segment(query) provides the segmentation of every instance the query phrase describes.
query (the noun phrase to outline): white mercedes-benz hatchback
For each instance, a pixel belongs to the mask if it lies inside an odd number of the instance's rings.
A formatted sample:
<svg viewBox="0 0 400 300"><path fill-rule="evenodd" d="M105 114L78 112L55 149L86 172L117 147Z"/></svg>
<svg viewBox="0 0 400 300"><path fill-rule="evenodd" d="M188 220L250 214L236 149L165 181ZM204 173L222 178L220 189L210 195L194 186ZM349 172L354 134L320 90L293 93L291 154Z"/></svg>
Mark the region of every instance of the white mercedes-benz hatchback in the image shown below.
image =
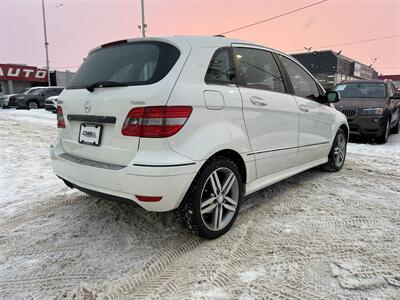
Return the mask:
<svg viewBox="0 0 400 300"><path fill-rule="evenodd" d="M146 210L162 212L177 209L179 219L194 232L205 238L216 238L228 231L237 217L242 197L303 171L321 165L328 171L338 171L344 164L349 130L346 117L329 104L340 100L337 92L326 92L307 70L289 55L254 43L218 37L166 37L123 40L106 44L91 50L69 85L59 97L57 111L59 138L50 148L54 171L67 185L91 193L135 202Z"/></svg>

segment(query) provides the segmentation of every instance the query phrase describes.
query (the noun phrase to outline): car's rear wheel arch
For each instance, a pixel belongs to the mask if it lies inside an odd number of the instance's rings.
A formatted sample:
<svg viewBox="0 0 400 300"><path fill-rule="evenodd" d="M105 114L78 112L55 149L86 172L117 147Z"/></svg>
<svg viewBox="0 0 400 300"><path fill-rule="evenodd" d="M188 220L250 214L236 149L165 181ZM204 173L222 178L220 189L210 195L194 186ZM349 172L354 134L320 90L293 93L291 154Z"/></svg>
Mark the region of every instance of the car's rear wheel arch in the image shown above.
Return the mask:
<svg viewBox="0 0 400 300"><path fill-rule="evenodd" d="M229 149L225 149L217 152L208 159L209 160L216 156L223 157L224 157L234 162L238 169L241 176L242 181L243 185L245 185L247 178L247 172L245 163L242 157L239 153L234 150Z"/></svg>
<svg viewBox="0 0 400 300"><path fill-rule="evenodd" d="M242 175L239 170L237 163L232 160L232 153L228 153L221 151L211 156L203 165L192 182L183 200L176 211L179 222L193 233L208 239L214 239L226 233L234 223L240 208L240 203L244 192L243 188ZM215 216L219 216L220 221L215 223ZM219 224L223 224L221 228ZM229 191L229 193L223 191Z"/></svg>

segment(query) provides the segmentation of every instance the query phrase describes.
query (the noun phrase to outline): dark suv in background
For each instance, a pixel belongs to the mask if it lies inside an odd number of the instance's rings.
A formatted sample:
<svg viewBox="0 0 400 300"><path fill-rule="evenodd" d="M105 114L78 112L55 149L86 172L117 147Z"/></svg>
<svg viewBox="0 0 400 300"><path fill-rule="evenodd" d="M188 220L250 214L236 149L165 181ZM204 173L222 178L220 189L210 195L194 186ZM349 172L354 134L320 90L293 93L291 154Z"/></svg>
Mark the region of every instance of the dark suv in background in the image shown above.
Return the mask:
<svg viewBox="0 0 400 300"><path fill-rule="evenodd" d="M16 99L16 108L19 109L31 109L44 108L45 106L45 102L46 98L53 96L59 95L63 90L65 88L61 87L45 87L36 90L32 93L28 94L22 94L17 96Z"/></svg>
<svg viewBox="0 0 400 300"><path fill-rule="evenodd" d="M333 90L339 92L341 100L335 104L336 109L342 112L347 117L351 136L367 137L374 138L377 143L386 143L388 139L389 133L399 133L400 107L400 95L397 91L391 80L357 80L355 81L344 81L334 87Z"/></svg>

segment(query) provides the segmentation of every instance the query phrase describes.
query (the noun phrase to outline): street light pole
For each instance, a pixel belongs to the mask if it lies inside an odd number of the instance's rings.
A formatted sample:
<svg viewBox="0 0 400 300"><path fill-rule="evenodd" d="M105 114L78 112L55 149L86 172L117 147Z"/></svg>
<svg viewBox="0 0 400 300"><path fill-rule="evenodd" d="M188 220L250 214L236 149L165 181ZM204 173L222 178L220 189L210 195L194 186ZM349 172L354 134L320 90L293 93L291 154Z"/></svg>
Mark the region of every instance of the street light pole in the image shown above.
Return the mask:
<svg viewBox="0 0 400 300"><path fill-rule="evenodd" d="M147 25L145 24L144 7L144 0L141 0L141 26L140 28L142 33L142 37L145 37L145 34Z"/></svg>
<svg viewBox="0 0 400 300"><path fill-rule="evenodd" d="M48 80L48 86L52 85L51 84L50 79L50 72L49 61L48 46L49 44L47 38L46 18L45 11L45 7L44 0L42 0L42 7L43 19L44 37L45 41L44 46L45 44L46 58L46 65Z"/></svg>

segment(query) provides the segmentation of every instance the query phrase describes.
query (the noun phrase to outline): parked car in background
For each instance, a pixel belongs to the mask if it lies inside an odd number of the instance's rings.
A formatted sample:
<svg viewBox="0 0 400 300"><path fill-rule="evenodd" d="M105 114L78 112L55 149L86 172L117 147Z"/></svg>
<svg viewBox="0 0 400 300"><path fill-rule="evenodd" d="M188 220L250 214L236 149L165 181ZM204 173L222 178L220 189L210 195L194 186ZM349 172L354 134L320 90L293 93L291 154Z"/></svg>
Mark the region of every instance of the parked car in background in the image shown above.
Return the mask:
<svg viewBox="0 0 400 300"><path fill-rule="evenodd" d="M340 102L336 103L335 107L347 117L350 129L350 134L354 136L368 137L373 138L379 143L386 143L390 133L399 133L400 127L400 95L397 91L391 80L357 80L355 81L344 81L334 87L333 90L339 92L341 96Z"/></svg>
<svg viewBox="0 0 400 300"><path fill-rule="evenodd" d="M393 83L398 93L400 93L400 74L394 74L390 75L379 75L378 78L381 79L388 79L392 80Z"/></svg>
<svg viewBox="0 0 400 300"><path fill-rule="evenodd" d="M166 211L177 209L180 221L197 234L206 238L216 238L227 232L234 222L239 211L242 197L300 172L321 165L328 171L339 171L345 162L348 130L346 117L329 105L339 100L339 93L332 91L327 93L306 69L289 55L260 45L221 37L169 37L125 40L106 44L92 50L58 100L57 113L59 136L51 149L54 171L69 186L91 193L127 199L150 211Z"/></svg>
<svg viewBox="0 0 400 300"><path fill-rule="evenodd" d="M62 87L44 87L42 88L37 90L31 93L25 94L19 95L21 96L16 97L16 105L17 109L31 109L44 108L45 106L45 100L49 97L58 95L62 92L64 88Z"/></svg>
<svg viewBox="0 0 400 300"><path fill-rule="evenodd" d="M20 97L24 96L28 94L32 94L43 88L44 87L30 87L32 88L27 88L23 90L20 94L15 94L9 95L11 96L6 99L8 100L7 104L8 105L3 108L9 108L16 107L17 98Z"/></svg>
<svg viewBox="0 0 400 300"><path fill-rule="evenodd" d="M10 106L9 107L10 97L11 97L17 94L9 94L7 95L0 96L0 107L5 108L9 108Z"/></svg>
<svg viewBox="0 0 400 300"><path fill-rule="evenodd" d="M59 95L55 96L48 97L45 101L45 110L52 111L54 113L56 113L57 105L57 101L59 97Z"/></svg>

